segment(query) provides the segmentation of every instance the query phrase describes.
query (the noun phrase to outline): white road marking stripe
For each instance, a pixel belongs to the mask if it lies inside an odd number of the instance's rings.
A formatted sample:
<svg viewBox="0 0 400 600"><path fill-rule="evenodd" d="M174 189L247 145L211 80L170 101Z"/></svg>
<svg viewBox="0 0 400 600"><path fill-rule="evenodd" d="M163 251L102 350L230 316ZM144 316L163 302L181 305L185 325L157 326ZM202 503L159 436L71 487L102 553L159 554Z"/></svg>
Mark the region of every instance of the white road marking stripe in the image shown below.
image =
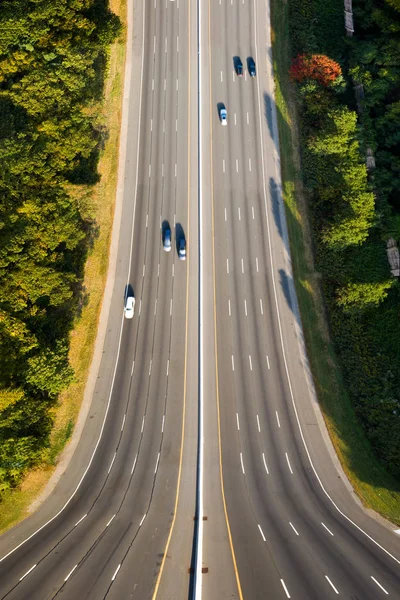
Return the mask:
<svg viewBox="0 0 400 600"><path fill-rule="evenodd" d="M381 589L386 595L389 595L389 591L388 593L387 591L372 575L371 578Z"/></svg>
<svg viewBox="0 0 400 600"><path fill-rule="evenodd" d="M68 580L77 567L78 565L77 563L73 568L68 574L64 580L65 582L68 581Z"/></svg>
<svg viewBox="0 0 400 600"><path fill-rule="evenodd" d="M141 433L143 433L145 420L145 416L143 416L141 429Z"/></svg>
<svg viewBox="0 0 400 600"><path fill-rule="evenodd" d="M257 421L258 431L261 432L260 425L259 416L258 414L256 415Z"/></svg>
<svg viewBox="0 0 400 600"><path fill-rule="evenodd" d="M151 375L152 365L152 359L150 359L149 372L149 376Z"/></svg>
<svg viewBox="0 0 400 600"><path fill-rule="evenodd" d="M254 207L252 205L252 217L254 221L255 218Z"/></svg>
<svg viewBox="0 0 400 600"><path fill-rule="evenodd" d="M268 355L266 356L267 364L268 369L270 369L270 366L269 359Z"/></svg>
<svg viewBox="0 0 400 600"><path fill-rule="evenodd" d="M290 525L294 531L297 536L299 536L299 534L291 522L289 522Z"/></svg>
<svg viewBox="0 0 400 600"><path fill-rule="evenodd" d="M176 78L176 90L178 93L179 87L178 78L177 80Z"/></svg>
<svg viewBox="0 0 400 600"><path fill-rule="evenodd" d="M177 37L177 52L179 52L179 34Z"/></svg>
<svg viewBox="0 0 400 600"><path fill-rule="evenodd" d="M231 358L232 362L232 369L234 372L234 357L232 354Z"/></svg>
<svg viewBox="0 0 400 600"><path fill-rule="evenodd" d="M165 414L163 415L162 424L162 433L164 432L165 418Z"/></svg>
<svg viewBox="0 0 400 600"><path fill-rule="evenodd" d="M256 257L256 268L257 272L259 272L258 257Z"/></svg>
<svg viewBox="0 0 400 600"><path fill-rule="evenodd" d="M141 309L142 301L140 298L139 307L139 316L141 313Z"/></svg>
<svg viewBox="0 0 400 600"><path fill-rule="evenodd" d="M266 539L262 530L261 526L258 523L258 527L264 542L266 541Z"/></svg>
<svg viewBox="0 0 400 600"><path fill-rule="evenodd" d="M164 177L164 162L162 165L162 177Z"/></svg>
<svg viewBox="0 0 400 600"><path fill-rule="evenodd" d="M151 164L149 164L149 179L151 176Z"/></svg>
<svg viewBox="0 0 400 600"><path fill-rule="evenodd" d="M251 170L251 158L247 159L249 160L249 170L251 173L252 168Z"/></svg>
<svg viewBox="0 0 400 600"><path fill-rule="evenodd" d="M225 221L227 221L227 211L226 206L224 210L225 217Z"/></svg>
<svg viewBox="0 0 400 600"><path fill-rule="evenodd" d="M235 71L233 70L232 73L232 77L234 83L235 80ZM236 125L236 122L235 123Z"/></svg>
<svg viewBox="0 0 400 600"><path fill-rule="evenodd" d="M236 126L237 122L237 117L235 112L234 114L234 123Z"/></svg>
<svg viewBox="0 0 400 600"><path fill-rule="evenodd" d="M262 300L260 297L260 307L261 313L263 316L263 307Z"/></svg>
<svg viewBox="0 0 400 600"><path fill-rule="evenodd" d="M170 316L172 316L172 308L173 304L173 300L171 297L170 304Z"/></svg>
<svg viewBox="0 0 400 600"><path fill-rule="evenodd" d="M146 214L146 229L148 226L148 214Z"/></svg>
<svg viewBox="0 0 400 600"><path fill-rule="evenodd" d="M158 264L157 276L159 277L160 273L160 264Z"/></svg>
<svg viewBox="0 0 400 600"><path fill-rule="evenodd" d="M283 588L286 594L287 598L289 598L290 600L291 597L289 593L287 588L283 579L280 580Z"/></svg>
<svg viewBox="0 0 400 600"><path fill-rule="evenodd" d="M111 518L106 525L107 528L111 523L115 517L116 515L115 513Z"/></svg>
<svg viewBox="0 0 400 600"><path fill-rule="evenodd" d="M238 216L239 222L241 219L241 214L240 207L238 207Z"/></svg>
<svg viewBox="0 0 400 600"><path fill-rule="evenodd" d="M156 47L156 37L154 34L153 39L153 52L155 55Z"/></svg>
<svg viewBox="0 0 400 600"><path fill-rule="evenodd" d="M142 276L144 279L145 273L145 263L143 266L143 271Z"/></svg>
<svg viewBox="0 0 400 600"><path fill-rule="evenodd" d="M244 466L243 461L242 453L240 453L240 456L241 466L243 474L245 474Z"/></svg>
<svg viewBox="0 0 400 600"><path fill-rule="evenodd" d="M252 366L252 362L251 355L249 355L249 363L251 372L253 370Z"/></svg>
<svg viewBox="0 0 400 600"><path fill-rule="evenodd" d="M177 176L177 164L175 164L175 179Z"/></svg>
<svg viewBox="0 0 400 600"><path fill-rule="evenodd" d="M141 527L146 517L146 514L148 513L145 513L140 522L139 527Z"/></svg>
<svg viewBox="0 0 400 600"><path fill-rule="evenodd" d="M165 53L167 53L167 35L165 38Z"/></svg>
<svg viewBox="0 0 400 600"><path fill-rule="evenodd" d="M238 159L236 159L236 171L238 174L239 170L238 163Z"/></svg>
<svg viewBox="0 0 400 600"><path fill-rule="evenodd" d="M281 427L280 424L279 416L277 410L276 412L276 416L279 429Z"/></svg>
<svg viewBox="0 0 400 600"><path fill-rule="evenodd" d="M225 159L223 159L222 163L223 169L223 173L225 173Z"/></svg>
<svg viewBox="0 0 400 600"><path fill-rule="evenodd" d="M245 310L245 314L247 317L247 302L245 298L244 302Z"/></svg>
<svg viewBox="0 0 400 600"><path fill-rule="evenodd" d="M164 80L164 91L166 91L167 83L166 77Z"/></svg>
<svg viewBox="0 0 400 600"><path fill-rule="evenodd" d="M152 81L152 90L154 93L154 78Z"/></svg>
<svg viewBox="0 0 400 600"><path fill-rule="evenodd" d="M117 568L112 577L112 581L114 581L116 577L119 570L120 570L121 564L119 564Z"/></svg>
<svg viewBox="0 0 400 600"><path fill-rule="evenodd" d="M123 419L122 425L121 428L121 432L123 431L126 418L126 414L125 412Z"/></svg>
<svg viewBox="0 0 400 600"><path fill-rule="evenodd" d="M165 118L163 121L163 133L165 133Z"/></svg>
<svg viewBox="0 0 400 600"><path fill-rule="evenodd" d="M265 469L266 469L267 474L269 474L269 472L266 461L264 453L262 453L263 460Z"/></svg>
<svg viewBox="0 0 400 600"><path fill-rule="evenodd" d="M176 119L176 133L178 130L178 119Z"/></svg>
<svg viewBox="0 0 400 600"><path fill-rule="evenodd" d="M151 119L151 127L150 128L152 133L153 127L153 119Z"/></svg>
<svg viewBox="0 0 400 600"><path fill-rule="evenodd" d="M167 361L167 367L166 374L168 378L169 372L169 358Z"/></svg>
<svg viewBox="0 0 400 600"><path fill-rule="evenodd" d="M241 262L242 272L244 275L244 262L242 257Z"/></svg>
<svg viewBox="0 0 400 600"><path fill-rule="evenodd" d="M21 577L19 581L22 581L34 568L38 565L36 564L34 565Z"/></svg>
<svg viewBox="0 0 400 600"><path fill-rule="evenodd" d="M247 111L247 123L249 126L249 114Z"/></svg>
<svg viewBox="0 0 400 600"><path fill-rule="evenodd" d="M131 377L132 377L134 369L135 361L133 360L131 372Z"/></svg>
<svg viewBox="0 0 400 600"><path fill-rule="evenodd" d="M137 459L137 454L136 454L133 464L131 471L131 476L133 473L136 465Z"/></svg>
<svg viewBox="0 0 400 600"><path fill-rule="evenodd" d="M174 277L174 262L172 265L172 277Z"/></svg>
<svg viewBox="0 0 400 600"><path fill-rule="evenodd" d="M160 453L158 453L156 464L154 472L155 475L157 473L159 462L160 457Z"/></svg>
<svg viewBox="0 0 400 600"><path fill-rule="evenodd" d="M229 274L229 259L226 259L227 267L227 274Z"/></svg>
<svg viewBox="0 0 400 600"><path fill-rule="evenodd" d="M328 532L331 536L335 536L334 535L329 529L322 521L321 524Z"/></svg>
<svg viewBox="0 0 400 600"><path fill-rule="evenodd" d="M231 316L231 307L230 298L228 301L228 308L229 316Z"/></svg>
<svg viewBox="0 0 400 600"><path fill-rule="evenodd" d="M110 472L116 457L116 452L115 452L110 465L108 471L108 475Z"/></svg>
<svg viewBox="0 0 400 600"><path fill-rule="evenodd" d="M223 82L223 74L221 70L221 82Z"/></svg>
<svg viewBox="0 0 400 600"><path fill-rule="evenodd" d="M334 590L336 594L339 594L338 590L336 588L331 581L327 575L325 575L325 577L328 582L331 586L333 590Z"/></svg>
<svg viewBox="0 0 400 600"><path fill-rule="evenodd" d="M236 413L237 427L238 430L240 430L239 420L239 416L238 413Z"/></svg>
<svg viewBox="0 0 400 600"><path fill-rule="evenodd" d="M292 474L293 474L293 470L292 470L291 466L287 452L285 453L289 469L291 473Z"/></svg>
<svg viewBox="0 0 400 600"><path fill-rule="evenodd" d="M87 512L85 515L81 517L75 525L75 527L79 525L87 516Z"/></svg>
<svg viewBox="0 0 400 600"><path fill-rule="evenodd" d="M155 304L154 315L156 315L157 309L157 299L156 297Z"/></svg>

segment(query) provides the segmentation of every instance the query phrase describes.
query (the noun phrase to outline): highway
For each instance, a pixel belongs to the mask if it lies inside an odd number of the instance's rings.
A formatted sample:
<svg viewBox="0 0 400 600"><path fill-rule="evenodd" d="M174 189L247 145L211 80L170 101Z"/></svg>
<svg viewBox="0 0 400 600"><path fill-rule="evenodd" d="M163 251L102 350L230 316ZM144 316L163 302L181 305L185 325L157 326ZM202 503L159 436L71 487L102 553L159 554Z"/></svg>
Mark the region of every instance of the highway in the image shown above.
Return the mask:
<svg viewBox="0 0 400 600"><path fill-rule="evenodd" d="M73 458L54 491L34 514L0 538L0 597L12 600L63 598L180 600L192 597L197 472L199 396L204 417L202 479L200 591L195 600L320 599L339 597L363 600L400 597L400 538L387 524L367 514L357 503L337 463L313 393L293 285L281 187L278 139L272 77L268 5L262 0L128 0L129 30L119 186L106 299L110 300L99 326L104 330L89 413ZM133 288L137 304L132 321L122 317L126 284ZM172 252L164 252L161 235L167 221L172 231ZM183 234L187 242L187 261L179 261L176 242ZM222 127L218 112L219 102L227 106L228 124ZM245 73L240 79L235 72L234 57L241 57ZM256 60L257 77L249 77L247 58Z"/></svg>
<svg viewBox="0 0 400 600"><path fill-rule="evenodd" d="M261 599L293 598L306 600L336 597L371 599L400 596L400 540L394 531L372 519L354 502L334 462L325 431L312 394L293 286L286 228L283 216L276 116L274 102L267 4L258 0L209 1L205 27L209 26L209 35L204 44L211 70L209 89L209 146L203 152L213 158L210 172L213 221L215 308L215 335L223 483L228 525L232 536L232 558L237 566L236 598ZM228 126L221 126L217 108L219 103L224 103L228 114ZM206 592L203 597L210 598L216 582L210 573L209 579L204 578ZM256 59L257 77L250 78L246 64L249 57ZM245 76L237 77L234 64L235 57L241 57Z"/></svg>
<svg viewBox="0 0 400 600"><path fill-rule="evenodd" d="M55 491L34 515L3 536L0 541L0 597L9 599L86 598L152 598L174 520L182 466L192 458L182 487L185 492L184 505L180 513L182 531L174 557L179 569L187 561L182 582L187 596L188 578L192 549L197 441L197 303L196 252L191 252L190 219L190 196L196 202L196 154L191 158L192 143L196 148L196 131L191 129L191 96L197 88L190 89L190 7L183 1L153 0L149 3L129 2L130 19L133 26L129 38L124 136L121 146L125 160L119 234L111 301L103 352L92 403L81 441L66 472ZM129 320L122 317L126 284L133 288L136 302L134 319ZM168 223L172 232L172 250L165 253L162 243L162 232ZM183 235L186 239L189 254L186 261L178 259L177 242ZM193 270L194 274L189 302L189 278ZM194 36L193 54L196 61L196 40ZM185 430L188 450L184 453ZM196 205L192 213L196 220ZM173 586L179 590L179 580ZM196 221L191 226L196 232Z"/></svg>

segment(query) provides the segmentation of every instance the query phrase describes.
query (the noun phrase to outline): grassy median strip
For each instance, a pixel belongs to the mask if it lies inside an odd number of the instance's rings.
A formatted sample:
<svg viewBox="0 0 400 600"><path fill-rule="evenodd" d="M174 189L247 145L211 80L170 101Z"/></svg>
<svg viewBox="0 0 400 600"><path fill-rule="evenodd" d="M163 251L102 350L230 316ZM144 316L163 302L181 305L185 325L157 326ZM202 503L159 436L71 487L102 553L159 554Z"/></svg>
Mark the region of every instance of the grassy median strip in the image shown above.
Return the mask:
<svg viewBox="0 0 400 600"><path fill-rule="evenodd" d="M103 121L107 134L107 140L100 158L98 169L100 180L92 190L87 190L87 201L90 206L90 212L95 220L97 233L86 264L83 285L85 302L83 303L81 315L71 335L69 358L75 373L75 381L68 390L61 394L58 406L54 411L54 427L52 431L46 463L27 474L19 488L5 494L0 505L0 534L27 516L28 507L44 488L54 471L58 456L71 436L82 402L89 369L93 354L98 322L107 275L109 250L117 185L119 140L120 136L126 43L127 6L126 0L110 0L110 10L118 15L124 27L123 35L112 45L110 52L108 70L105 82L103 106Z"/></svg>
<svg viewBox="0 0 400 600"><path fill-rule="evenodd" d="M308 355L319 400L330 436L342 465L354 489L365 506L374 510L399 525L400 521L400 484L384 470L372 453L370 446L358 422L341 377L341 372L329 334L318 276L313 263L311 234L307 209L307 194L302 185L295 96L288 75L291 60L289 34L288 3L272 0L273 55L276 86L276 97L281 155L283 193L290 240L293 270Z"/></svg>

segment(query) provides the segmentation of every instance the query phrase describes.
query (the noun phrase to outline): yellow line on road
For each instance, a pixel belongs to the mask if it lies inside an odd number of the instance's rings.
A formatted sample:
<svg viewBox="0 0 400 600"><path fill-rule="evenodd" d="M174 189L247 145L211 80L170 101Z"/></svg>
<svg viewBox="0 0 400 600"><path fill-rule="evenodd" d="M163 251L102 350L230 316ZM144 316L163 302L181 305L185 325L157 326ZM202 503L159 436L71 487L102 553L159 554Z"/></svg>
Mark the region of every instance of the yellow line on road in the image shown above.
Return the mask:
<svg viewBox="0 0 400 600"><path fill-rule="evenodd" d="M220 476L222 497L227 529L233 564L239 596L240 600L243 600L243 596L233 543L230 525L228 515L224 487L222 459L222 448L221 437L220 414L219 386L218 363L218 347L216 323L216 288L215 265L215 239L214 235L215 231L214 222L214 201L213 178L213 156L212 133L212 117L213 113L212 102L212 63L211 40L211 13L210 0L208 0L208 22L209 64L209 75L210 129L210 167L211 171L210 182L210 187L212 210L212 251L213 273L213 289L214 311L214 333L215 355L216 394L217 400L218 445L219 449L219 458Z"/></svg>
<svg viewBox="0 0 400 600"><path fill-rule="evenodd" d="M170 543L176 519L178 505L179 501L183 454L183 450L185 435L186 399L187 387L187 360L188 338L188 321L189 289L189 265L190 263L188 255L187 260L186 304L185 342L184 386L183 404L182 415L182 432L179 464L177 486L173 517L163 556L153 595L151 600L156 600ZM190 152L191 144L190 135L191 137L190 116L191 105L190 86L191 79L190 58L190 20L191 16L190 9L190 0L188 3L188 139L188 210L187 242L186 247L190 250L190 236L189 232L190 216L190 161L191 157Z"/></svg>

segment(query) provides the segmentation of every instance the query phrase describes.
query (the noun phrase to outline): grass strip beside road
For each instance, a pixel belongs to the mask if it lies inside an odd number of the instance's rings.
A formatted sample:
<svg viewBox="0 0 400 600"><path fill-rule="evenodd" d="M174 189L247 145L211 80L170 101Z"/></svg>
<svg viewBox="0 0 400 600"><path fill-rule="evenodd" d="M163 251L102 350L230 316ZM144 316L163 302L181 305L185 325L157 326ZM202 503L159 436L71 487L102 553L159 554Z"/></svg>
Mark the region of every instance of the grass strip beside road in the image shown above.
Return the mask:
<svg viewBox="0 0 400 600"><path fill-rule="evenodd" d="M0 505L0 534L5 531L27 516L29 507L35 498L41 493L54 471L58 457L71 435L79 413L94 349L99 317L108 269L108 259L118 175L119 143L122 113L122 103L126 46L127 0L110 0L110 10L119 16L124 28L122 35L111 47L107 74L105 82L102 120L107 132L107 141L101 154L98 169L100 180L92 189L84 188L81 197L90 207L90 213L94 219L97 233L85 267L85 274L83 284L83 298L81 314L71 334L69 358L75 373L75 381L68 390L61 394L58 407L54 411L54 426L51 435L46 463L27 474L19 488L6 493Z"/></svg>
<svg viewBox="0 0 400 600"><path fill-rule="evenodd" d="M291 58L290 48L288 3L277 0L272 0L272 32L273 56L276 90L275 95L277 107L281 160L283 196L290 241L293 271L308 356L319 401L331 439L343 468L355 491L365 506L376 511L396 524L400 526L400 483L384 470L373 454L370 446L356 417L341 376L340 366L330 339L319 278L314 266L312 248L312 237L307 206L307 193L302 184L297 112L294 89L291 85L288 74Z"/></svg>

